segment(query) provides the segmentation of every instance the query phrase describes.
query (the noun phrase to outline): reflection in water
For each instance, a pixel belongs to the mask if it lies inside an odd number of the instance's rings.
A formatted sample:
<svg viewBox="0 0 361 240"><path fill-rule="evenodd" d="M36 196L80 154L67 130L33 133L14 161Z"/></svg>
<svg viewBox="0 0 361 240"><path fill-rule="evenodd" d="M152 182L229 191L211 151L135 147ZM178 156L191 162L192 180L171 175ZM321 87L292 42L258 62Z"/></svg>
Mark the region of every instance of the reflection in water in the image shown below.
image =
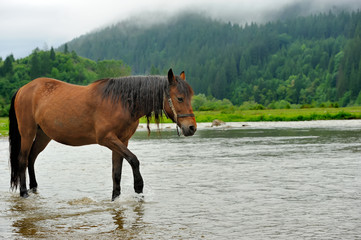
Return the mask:
<svg viewBox="0 0 361 240"><path fill-rule="evenodd" d="M78 199L73 199L66 202L62 202L52 203L32 194L28 199L23 199L15 195L10 196L8 202L11 202L8 212L9 219L13 219L11 227L14 234L26 238L66 238L70 236L86 237L87 239L100 238L91 235L92 233L97 234L101 232L103 237L119 237L122 239L134 239L142 233L147 225L143 220L144 212L144 202L136 198L133 200L129 198L124 202L119 200L114 202L98 202L90 198L86 197ZM103 223L102 218L109 214L113 221ZM0 236L6 236L1 234L0 230Z"/></svg>
<svg viewBox="0 0 361 240"><path fill-rule="evenodd" d="M116 228L117 233L115 234L131 239L139 235L144 229L146 225L143 220L144 212L144 207L142 202L138 202L140 203L136 203L129 205L131 206L123 207L118 209L114 209L112 212L114 221Z"/></svg>
<svg viewBox="0 0 361 240"><path fill-rule="evenodd" d="M27 237L35 237L33 236L39 237L43 237L41 233L45 231L41 231L36 224L39 219L37 216L37 218L33 218L29 217L31 218L23 218L16 221L13 221L15 222L11 225L14 227L14 232L18 233L20 236ZM37 233L40 232L40 235Z"/></svg>
<svg viewBox="0 0 361 240"><path fill-rule="evenodd" d="M41 221L47 218L46 213L42 207L44 205L37 201L29 201L26 199L19 198L18 196L11 196L10 199L11 203L9 211L12 217L17 216L16 220L12 223L14 229L13 231L21 236L26 237L33 237L35 236L40 237L44 237L44 230L42 226L38 224L40 220ZM35 198L37 196L31 195Z"/></svg>
<svg viewBox="0 0 361 240"><path fill-rule="evenodd" d="M199 130L193 138L177 137L174 132L167 131L147 137L147 132L137 132L129 146L141 161L141 171L145 181L143 202L134 194L132 172L128 163L124 163L122 179L122 193L119 199L111 203L112 180L111 175L111 152L99 146L73 148L53 143L39 156L36 165L39 186L37 194L31 194L28 199L20 199L17 193L9 192L9 172L7 160L0 161L0 238L19 239L25 238L66 239L263 239L267 238L284 239L358 239L361 234L360 222L361 196L360 192L361 186L361 121L344 121L340 122L326 122L327 126L306 123L291 127L277 123L277 127L248 127L207 130ZM8 142L0 139L0 156L8 156Z"/></svg>

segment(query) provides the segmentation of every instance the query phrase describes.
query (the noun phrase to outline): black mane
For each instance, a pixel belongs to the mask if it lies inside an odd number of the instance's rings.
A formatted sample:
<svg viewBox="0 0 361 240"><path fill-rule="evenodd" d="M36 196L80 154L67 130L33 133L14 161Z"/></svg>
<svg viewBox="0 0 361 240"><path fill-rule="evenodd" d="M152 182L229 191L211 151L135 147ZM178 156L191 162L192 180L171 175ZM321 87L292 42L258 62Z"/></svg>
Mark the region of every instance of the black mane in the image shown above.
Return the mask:
<svg viewBox="0 0 361 240"><path fill-rule="evenodd" d="M114 104L121 103L124 108L129 110L133 117L139 113L145 113L149 123L149 121L153 112L156 123L162 116L164 95L166 97L169 93L169 82L166 76L128 76L130 77L112 78L99 80L100 85L99 89L103 99L110 99ZM178 91L184 93L185 97L189 97L194 93L187 82L182 80L177 75L176 79Z"/></svg>

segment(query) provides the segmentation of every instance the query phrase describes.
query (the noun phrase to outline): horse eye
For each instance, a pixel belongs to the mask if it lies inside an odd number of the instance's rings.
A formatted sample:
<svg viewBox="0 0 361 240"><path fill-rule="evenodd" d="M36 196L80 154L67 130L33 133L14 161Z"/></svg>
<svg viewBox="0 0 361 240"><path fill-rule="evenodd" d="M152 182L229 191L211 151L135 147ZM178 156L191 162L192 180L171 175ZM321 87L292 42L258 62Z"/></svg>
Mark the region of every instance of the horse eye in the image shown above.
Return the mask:
<svg viewBox="0 0 361 240"><path fill-rule="evenodd" d="M183 98L179 97L177 98L178 102L182 103L183 102Z"/></svg>

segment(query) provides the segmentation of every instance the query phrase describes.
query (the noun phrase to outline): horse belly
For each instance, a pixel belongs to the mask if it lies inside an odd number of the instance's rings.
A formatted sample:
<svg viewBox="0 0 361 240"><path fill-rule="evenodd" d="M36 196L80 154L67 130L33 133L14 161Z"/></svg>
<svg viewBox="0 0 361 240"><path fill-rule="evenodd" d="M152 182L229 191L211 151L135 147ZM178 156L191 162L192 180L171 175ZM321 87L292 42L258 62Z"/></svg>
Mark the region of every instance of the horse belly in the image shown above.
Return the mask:
<svg viewBox="0 0 361 240"><path fill-rule="evenodd" d="M68 145L73 145L77 146L95 143L95 138L93 132L93 130L88 127L86 127L78 122L75 123L71 122L76 119L74 117L66 120L61 118L49 119L49 121L43 121L38 124L41 129L52 139L58 142Z"/></svg>

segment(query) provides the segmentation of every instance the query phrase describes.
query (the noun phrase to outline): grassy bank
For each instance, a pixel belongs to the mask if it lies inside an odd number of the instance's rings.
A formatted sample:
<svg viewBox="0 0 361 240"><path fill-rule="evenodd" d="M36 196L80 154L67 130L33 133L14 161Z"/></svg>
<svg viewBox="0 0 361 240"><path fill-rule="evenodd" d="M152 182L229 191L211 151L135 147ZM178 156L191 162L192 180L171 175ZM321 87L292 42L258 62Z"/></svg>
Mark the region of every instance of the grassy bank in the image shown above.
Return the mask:
<svg viewBox="0 0 361 240"><path fill-rule="evenodd" d="M8 118L1 117L0 120L0 137L3 136L7 136L8 134Z"/></svg>
<svg viewBox="0 0 361 240"><path fill-rule="evenodd" d="M197 122L210 122L216 119L221 120L225 122L241 122L268 121L299 121L322 120L361 119L361 107L347 107L345 108L320 108L298 109L278 109L256 110L242 110L231 112L223 111L213 111L209 112L207 111L195 112Z"/></svg>
<svg viewBox="0 0 361 240"><path fill-rule="evenodd" d="M347 107L343 108L320 108L298 109L278 109L256 110L247 110L225 111L196 111L195 113L197 122L211 122L215 119L221 120L225 122L243 122L266 121L299 121L324 120L361 119L361 107ZM8 118L0 118L0 136L4 136L8 135ZM164 118L161 122L168 123L172 123L169 119ZM146 123L146 119L142 118L139 122Z"/></svg>
<svg viewBox="0 0 361 240"><path fill-rule="evenodd" d="M343 108L319 108L297 109L276 109L256 110L216 111L194 111L196 118L197 122L211 122L215 119L221 120L225 122L244 122L267 121L299 121L322 120L328 120L357 119L361 119L361 107L347 107ZM163 123L172 122L168 119L163 119ZM146 123L145 118L141 118L141 123Z"/></svg>

